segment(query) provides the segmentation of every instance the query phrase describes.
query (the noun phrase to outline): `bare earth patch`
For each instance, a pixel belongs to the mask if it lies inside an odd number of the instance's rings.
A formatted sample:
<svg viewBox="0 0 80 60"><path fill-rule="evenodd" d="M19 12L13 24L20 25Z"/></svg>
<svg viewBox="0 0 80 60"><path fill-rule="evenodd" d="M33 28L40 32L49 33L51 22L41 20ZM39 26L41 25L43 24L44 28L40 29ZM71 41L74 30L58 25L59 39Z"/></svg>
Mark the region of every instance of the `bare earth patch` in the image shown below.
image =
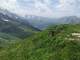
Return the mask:
<svg viewBox="0 0 80 60"><path fill-rule="evenodd" d="M71 37L68 38L68 37L64 39L69 40L75 40L80 41L80 33L71 33Z"/></svg>

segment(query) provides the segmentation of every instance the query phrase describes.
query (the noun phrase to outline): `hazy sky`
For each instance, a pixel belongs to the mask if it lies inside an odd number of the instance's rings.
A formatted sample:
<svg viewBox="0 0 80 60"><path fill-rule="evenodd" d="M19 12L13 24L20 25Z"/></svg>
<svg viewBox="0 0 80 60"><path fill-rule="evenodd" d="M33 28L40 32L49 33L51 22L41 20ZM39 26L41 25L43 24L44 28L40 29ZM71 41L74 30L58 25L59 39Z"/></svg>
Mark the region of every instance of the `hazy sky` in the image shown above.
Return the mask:
<svg viewBox="0 0 80 60"><path fill-rule="evenodd" d="M80 0L0 0L0 7L3 8L7 9L18 14L23 16L28 15L34 15L48 17L56 17L71 16L73 15L80 16Z"/></svg>

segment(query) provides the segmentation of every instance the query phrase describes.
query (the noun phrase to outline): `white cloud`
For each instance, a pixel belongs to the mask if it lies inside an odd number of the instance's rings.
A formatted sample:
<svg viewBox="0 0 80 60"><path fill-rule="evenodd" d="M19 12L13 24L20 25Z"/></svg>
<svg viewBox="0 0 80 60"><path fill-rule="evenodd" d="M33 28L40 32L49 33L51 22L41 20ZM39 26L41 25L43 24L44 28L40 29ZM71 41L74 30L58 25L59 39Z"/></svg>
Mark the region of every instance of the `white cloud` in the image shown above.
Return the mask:
<svg viewBox="0 0 80 60"><path fill-rule="evenodd" d="M42 3L40 0L34 0L34 3L33 4L32 3L30 7L27 6L27 5L23 5L22 7L21 4L20 4L20 8L22 8L25 11L25 13L30 15L31 14L31 15L46 16L48 17L48 16L51 16L53 13L53 11L47 5L48 2L46 3L45 0L44 1L45 3ZM24 2L28 3L24 0ZM18 3L22 3L22 1ZM49 1L49 0L48 0ZM29 2L29 1L28 2ZM24 12L23 13L24 13Z"/></svg>
<svg viewBox="0 0 80 60"><path fill-rule="evenodd" d="M0 7L8 9L15 9L16 7L16 0L0 0Z"/></svg>
<svg viewBox="0 0 80 60"><path fill-rule="evenodd" d="M76 0L60 0L59 3L60 4L56 7L57 9L56 13L57 12L59 13L56 15L67 16L71 15L69 16L76 15L77 8L76 4Z"/></svg>
<svg viewBox="0 0 80 60"><path fill-rule="evenodd" d="M36 15L40 16L53 17L59 17L71 15L80 15L79 13L80 11L79 12L80 8L80 0L57 0L53 1L55 0L0 0L0 7L7 9L18 14L23 16L24 15L28 14L29 15ZM50 4L53 2L54 2L54 4ZM35 3L30 3L30 2L34 2ZM59 1L57 2L59 3L55 2L56 1Z"/></svg>

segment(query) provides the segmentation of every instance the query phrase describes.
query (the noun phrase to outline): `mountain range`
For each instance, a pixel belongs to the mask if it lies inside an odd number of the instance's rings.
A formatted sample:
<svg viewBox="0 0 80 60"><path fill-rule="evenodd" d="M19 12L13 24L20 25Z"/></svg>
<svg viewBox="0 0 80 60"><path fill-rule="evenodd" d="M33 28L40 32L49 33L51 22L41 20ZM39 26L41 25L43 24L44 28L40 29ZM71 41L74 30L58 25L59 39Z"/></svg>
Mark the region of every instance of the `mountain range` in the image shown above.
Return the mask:
<svg viewBox="0 0 80 60"><path fill-rule="evenodd" d="M29 36L33 35L34 34L39 31L46 29L48 26L52 25L67 24L79 24L80 22L80 18L75 16L64 17L60 18L52 18L37 16L31 15L27 15L24 17L18 16L18 15L11 12L7 10L1 9L0 10L0 41L2 42L6 41L10 41L13 40L11 41L20 40L26 38Z"/></svg>
<svg viewBox="0 0 80 60"><path fill-rule="evenodd" d="M35 34L35 32L40 31L39 29L34 27L30 24L29 23L27 20L22 17L19 16L6 10L0 9L0 42L3 44L5 42L5 44L8 40L10 42L11 41L20 40L25 38L31 35ZM1 45L1 44L0 43L0 45ZM3 43L2 43L2 42L3 42Z"/></svg>
<svg viewBox="0 0 80 60"><path fill-rule="evenodd" d="M43 30L44 29L48 27L49 25L53 25L64 24L76 24L80 23L80 17L74 16L69 16L58 18L50 18L46 17L36 16L31 15L29 16L25 16L25 17L29 22L30 24L38 28Z"/></svg>
<svg viewBox="0 0 80 60"><path fill-rule="evenodd" d="M80 18L75 16L71 16L59 18L50 18L38 16L27 15L24 17L19 16L6 10L0 9L0 59L3 60L80 60L80 53L79 55L80 51Z"/></svg>

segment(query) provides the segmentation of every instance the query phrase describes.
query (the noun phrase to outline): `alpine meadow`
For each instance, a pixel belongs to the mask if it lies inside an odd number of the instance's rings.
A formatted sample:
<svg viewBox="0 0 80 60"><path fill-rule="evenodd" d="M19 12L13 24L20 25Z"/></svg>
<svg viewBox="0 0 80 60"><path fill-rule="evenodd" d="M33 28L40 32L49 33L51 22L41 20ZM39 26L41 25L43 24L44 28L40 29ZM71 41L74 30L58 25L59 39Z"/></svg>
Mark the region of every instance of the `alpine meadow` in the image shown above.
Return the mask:
<svg viewBox="0 0 80 60"><path fill-rule="evenodd" d="M80 60L80 0L0 0L0 60Z"/></svg>

